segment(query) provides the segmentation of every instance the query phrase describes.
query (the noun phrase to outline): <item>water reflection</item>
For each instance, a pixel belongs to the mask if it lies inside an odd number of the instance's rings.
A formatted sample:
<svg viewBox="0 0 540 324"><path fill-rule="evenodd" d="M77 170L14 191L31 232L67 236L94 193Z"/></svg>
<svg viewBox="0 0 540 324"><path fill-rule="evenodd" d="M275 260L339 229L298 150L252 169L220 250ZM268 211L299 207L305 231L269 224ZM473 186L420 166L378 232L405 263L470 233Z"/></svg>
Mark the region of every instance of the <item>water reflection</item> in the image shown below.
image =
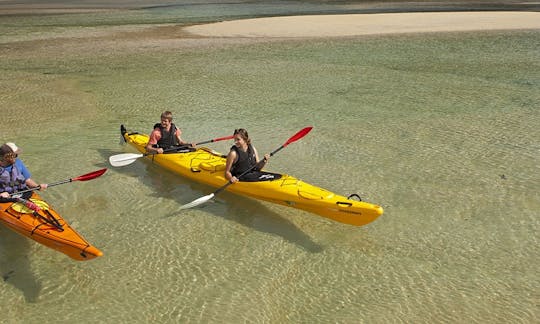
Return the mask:
<svg viewBox="0 0 540 324"><path fill-rule="evenodd" d="M264 203L248 198L226 192L222 192L216 199L196 208L237 223L254 230L279 236L291 243L299 246L308 252L317 253L322 251L322 247L314 241L294 224L279 214L269 209ZM196 198L213 192L215 188L194 182L168 171L146 159L142 158L130 165L111 169L112 172L116 172L126 176L136 176L143 186L151 188L152 192L149 196L158 199L168 199L174 201L178 207ZM179 216L186 211L172 210L174 211L163 211L165 219ZM112 155L125 152L112 152L108 150L102 150L101 154L107 159Z"/></svg>
<svg viewBox="0 0 540 324"><path fill-rule="evenodd" d="M215 215L235 222L258 231L280 236L289 242L295 244L312 253L319 253L324 249L313 240L293 223L279 214L271 210L261 202L245 197L226 192L220 194L216 199L216 203L204 210L212 212ZM193 188L194 191L204 194L214 189L207 187L200 190Z"/></svg>
<svg viewBox="0 0 540 324"><path fill-rule="evenodd" d="M4 282L15 287L23 293L25 298L26 302L31 303L37 302L42 286L34 274L31 268L31 263L29 257L30 243L28 239L3 226L0 226L0 274Z"/></svg>

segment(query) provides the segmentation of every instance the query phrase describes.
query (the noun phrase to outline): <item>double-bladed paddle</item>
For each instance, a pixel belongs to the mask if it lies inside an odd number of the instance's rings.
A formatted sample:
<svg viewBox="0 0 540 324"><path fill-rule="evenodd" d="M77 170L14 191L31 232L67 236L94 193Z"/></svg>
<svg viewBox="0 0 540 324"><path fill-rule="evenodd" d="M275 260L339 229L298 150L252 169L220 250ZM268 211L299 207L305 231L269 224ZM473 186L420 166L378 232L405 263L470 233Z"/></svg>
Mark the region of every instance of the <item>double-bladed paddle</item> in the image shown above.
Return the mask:
<svg viewBox="0 0 540 324"><path fill-rule="evenodd" d="M104 168L99 170L88 173L77 177L63 180L48 184L47 187L50 187L63 184L68 183L75 181L86 181L94 179L104 174L107 170L107 168ZM10 194L11 197L15 197L18 196L23 193L38 190L40 189L40 186L37 187L28 189L20 191Z"/></svg>
<svg viewBox="0 0 540 324"><path fill-rule="evenodd" d="M202 204L210 200L216 195L227 188L227 187L233 183L229 181L227 183L212 193L206 196L204 196L193 201L180 207L180 210L191 208ZM300 139L306 135L311 131L312 127L306 127L298 132L290 138L282 145L277 149L270 153L270 156L272 156L285 147L294 142ZM238 176L236 177L239 179L243 176L252 171L259 165L260 161L259 162Z"/></svg>
<svg viewBox="0 0 540 324"><path fill-rule="evenodd" d="M155 152L151 153L138 154L132 153L126 153L122 154L114 155L109 158L109 161L112 166L117 167L128 165L132 163L137 159L146 156L158 154ZM209 140L197 143L194 145L200 145L219 141L226 140L234 138L234 134L229 136L227 136ZM185 145L183 146L179 146L171 148L164 150L164 152L169 152L178 150L182 148L186 148L189 146Z"/></svg>

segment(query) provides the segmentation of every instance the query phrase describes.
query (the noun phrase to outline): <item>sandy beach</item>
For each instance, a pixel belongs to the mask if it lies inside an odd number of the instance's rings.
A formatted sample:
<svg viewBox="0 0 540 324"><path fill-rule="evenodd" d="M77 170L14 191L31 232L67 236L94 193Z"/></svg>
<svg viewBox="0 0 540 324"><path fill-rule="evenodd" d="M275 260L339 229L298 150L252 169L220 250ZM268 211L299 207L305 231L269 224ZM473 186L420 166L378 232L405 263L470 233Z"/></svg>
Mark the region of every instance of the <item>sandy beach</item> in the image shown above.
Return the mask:
<svg viewBox="0 0 540 324"><path fill-rule="evenodd" d="M438 12L436 13L397 13L301 16L278 17L262 18L228 21L187 27L185 31L198 36L217 37L247 37L251 38L270 37L302 38L307 37L334 37L405 33L440 32L491 30L540 29L540 12Z"/></svg>

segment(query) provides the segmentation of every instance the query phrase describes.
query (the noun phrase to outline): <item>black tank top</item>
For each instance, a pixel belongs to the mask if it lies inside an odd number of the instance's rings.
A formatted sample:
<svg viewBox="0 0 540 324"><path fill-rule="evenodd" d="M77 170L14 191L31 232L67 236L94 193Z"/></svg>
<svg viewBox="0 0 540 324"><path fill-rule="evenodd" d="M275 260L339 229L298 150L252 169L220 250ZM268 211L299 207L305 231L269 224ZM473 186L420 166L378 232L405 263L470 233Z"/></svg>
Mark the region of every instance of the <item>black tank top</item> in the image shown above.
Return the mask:
<svg viewBox="0 0 540 324"><path fill-rule="evenodd" d="M253 147L248 143L248 148L246 152L240 149L236 146L232 146L230 150L234 150L237 154L237 161L233 165L231 169L231 174L234 176L240 175L251 168L256 164L256 158Z"/></svg>

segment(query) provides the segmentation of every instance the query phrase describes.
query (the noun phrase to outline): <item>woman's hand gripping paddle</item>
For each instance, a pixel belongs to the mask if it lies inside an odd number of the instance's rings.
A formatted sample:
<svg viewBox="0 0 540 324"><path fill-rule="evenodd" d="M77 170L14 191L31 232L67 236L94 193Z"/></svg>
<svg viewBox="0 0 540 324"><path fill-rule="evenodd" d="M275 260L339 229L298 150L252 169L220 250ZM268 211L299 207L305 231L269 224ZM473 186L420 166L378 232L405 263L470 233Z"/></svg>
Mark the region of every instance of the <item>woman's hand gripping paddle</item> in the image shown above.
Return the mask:
<svg viewBox="0 0 540 324"><path fill-rule="evenodd" d="M153 152L151 153L137 154L131 153L127 153L110 156L109 160L110 164L115 167L119 167L131 164L137 159L145 156L158 154ZM209 140L197 143L194 145L200 145L219 141L226 140L234 138L234 134L229 136L227 136ZM187 146L177 146L163 151L166 152L174 151Z"/></svg>
<svg viewBox="0 0 540 324"><path fill-rule="evenodd" d="M210 200L216 195L227 188L227 187L233 183L229 181L224 185L212 193L206 196L204 196L193 201L180 207L180 210L191 208L202 204ZM306 127L298 132L290 138L281 146L277 149L270 153L270 156L272 156L282 149L294 142L302 138L306 135L311 131L312 127ZM244 175L250 172L257 167L258 163L237 177L240 178Z"/></svg>

